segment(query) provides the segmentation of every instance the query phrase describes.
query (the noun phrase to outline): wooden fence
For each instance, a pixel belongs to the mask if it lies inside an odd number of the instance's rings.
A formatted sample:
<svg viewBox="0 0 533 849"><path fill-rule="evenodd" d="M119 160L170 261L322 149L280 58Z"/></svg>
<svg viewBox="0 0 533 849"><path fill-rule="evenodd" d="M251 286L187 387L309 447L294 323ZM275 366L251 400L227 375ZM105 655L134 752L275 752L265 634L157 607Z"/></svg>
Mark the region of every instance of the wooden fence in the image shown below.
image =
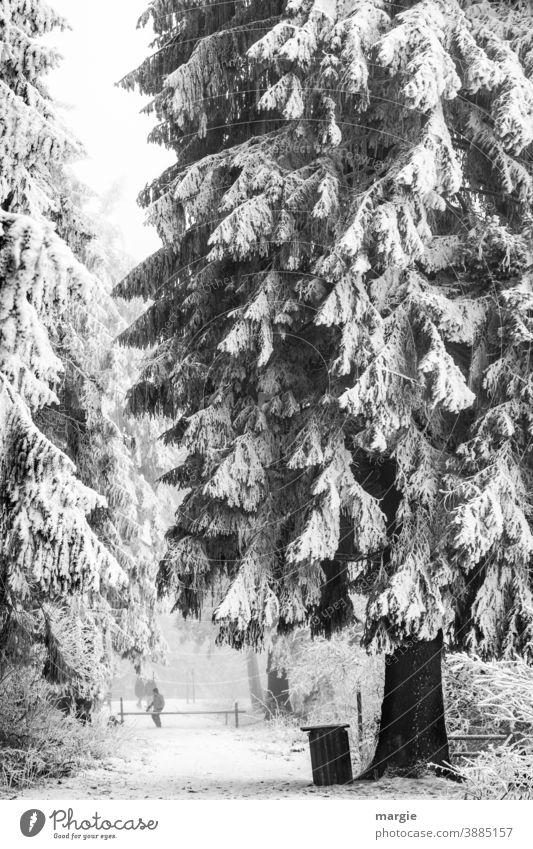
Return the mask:
<svg viewBox="0 0 533 849"><path fill-rule="evenodd" d="M202 710L186 711L160 711L159 716L172 715L178 715L182 716L193 715L225 715L225 724L228 725L228 716L233 714L235 727L239 728L239 715L251 715L244 709L239 708L239 703L235 702L233 707L225 709ZM151 715L152 711L125 711L123 697L120 697L120 708L119 712L120 722L123 726L125 716L144 716Z"/></svg>

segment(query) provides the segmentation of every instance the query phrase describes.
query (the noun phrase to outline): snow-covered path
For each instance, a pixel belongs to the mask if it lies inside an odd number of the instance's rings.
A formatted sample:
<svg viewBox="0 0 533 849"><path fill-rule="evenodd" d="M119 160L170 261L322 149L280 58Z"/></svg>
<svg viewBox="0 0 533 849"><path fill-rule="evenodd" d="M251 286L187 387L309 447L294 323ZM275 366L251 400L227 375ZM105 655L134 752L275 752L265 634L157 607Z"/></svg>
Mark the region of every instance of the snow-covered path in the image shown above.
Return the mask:
<svg viewBox="0 0 533 849"><path fill-rule="evenodd" d="M307 736L296 731L276 736L268 724L243 725L240 729L224 725L224 718L205 716L163 716L164 727L158 730L147 717L129 717L122 757L112 758L104 764L74 776L17 794L17 798L46 799L245 799L289 799L314 797L359 798L437 798L461 796L457 785L438 779L408 780L402 779L384 779L376 783L361 782L345 788L317 788L312 785L310 758L307 745Z"/></svg>

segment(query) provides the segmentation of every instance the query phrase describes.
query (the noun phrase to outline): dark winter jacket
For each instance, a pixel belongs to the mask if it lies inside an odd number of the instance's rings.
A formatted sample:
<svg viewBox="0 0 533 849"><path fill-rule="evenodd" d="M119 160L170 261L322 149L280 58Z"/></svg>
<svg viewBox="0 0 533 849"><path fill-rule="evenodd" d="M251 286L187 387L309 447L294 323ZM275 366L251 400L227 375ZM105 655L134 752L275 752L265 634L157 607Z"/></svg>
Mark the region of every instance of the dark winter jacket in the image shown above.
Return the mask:
<svg viewBox="0 0 533 849"><path fill-rule="evenodd" d="M165 704L165 700L162 694L158 693L159 694L154 694L151 704L148 706L147 710L151 710L154 712L158 713L163 711Z"/></svg>

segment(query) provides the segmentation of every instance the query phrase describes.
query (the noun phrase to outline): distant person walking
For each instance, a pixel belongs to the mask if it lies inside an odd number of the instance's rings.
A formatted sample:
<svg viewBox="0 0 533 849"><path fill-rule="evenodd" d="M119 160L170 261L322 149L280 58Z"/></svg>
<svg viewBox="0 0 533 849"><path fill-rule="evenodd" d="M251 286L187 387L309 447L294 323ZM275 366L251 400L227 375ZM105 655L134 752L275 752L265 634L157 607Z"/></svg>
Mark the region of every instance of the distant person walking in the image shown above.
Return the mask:
<svg viewBox="0 0 533 849"><path fill-rule="evenodd" d="M139 675L138 675L135 682L135 688L134 692L137 699L137 707L142 709L142 701L145 695L145 682L143 678Z"/></svg>
<svg viewBox="0 0 533 849"><path fill-rule="evenodd" d="M163 696L159 691L158 688L153 688L153 695L151 703L147 706L146 711L152 710L152 718L157 728L161 728L160 714L163 710L165 706L165 700Z"/></svg>

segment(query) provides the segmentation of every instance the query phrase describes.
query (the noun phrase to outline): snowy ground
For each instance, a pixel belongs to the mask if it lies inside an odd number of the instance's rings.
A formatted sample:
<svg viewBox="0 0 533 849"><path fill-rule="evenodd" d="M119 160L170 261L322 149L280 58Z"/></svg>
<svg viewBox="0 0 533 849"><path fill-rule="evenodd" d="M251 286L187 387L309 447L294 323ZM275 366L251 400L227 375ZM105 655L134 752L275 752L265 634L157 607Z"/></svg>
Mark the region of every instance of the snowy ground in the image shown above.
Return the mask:
<svg viewBox="0 0 533 849"><path fill-rule="evenodd" d="M15 798L42 799L192 799L235 799L368 798L414 799L421 798L461 798L461 787L442 779L429 778L418 780L386 779L376 782L361 782L347 787L319 788L313 786L307 735L296 730L277 728L263 722L251 724L244 717L238 730L232 726L230 715L228 727L224 725L224 717L202 716L162 716L163 729L156 729L149 715L145 717L128 717L121 757L113 758L100 766L68 778L25 791ZM135 710L134 705L127 705L125 709ZM174 709L171 702L166 709Z"/></svg>

